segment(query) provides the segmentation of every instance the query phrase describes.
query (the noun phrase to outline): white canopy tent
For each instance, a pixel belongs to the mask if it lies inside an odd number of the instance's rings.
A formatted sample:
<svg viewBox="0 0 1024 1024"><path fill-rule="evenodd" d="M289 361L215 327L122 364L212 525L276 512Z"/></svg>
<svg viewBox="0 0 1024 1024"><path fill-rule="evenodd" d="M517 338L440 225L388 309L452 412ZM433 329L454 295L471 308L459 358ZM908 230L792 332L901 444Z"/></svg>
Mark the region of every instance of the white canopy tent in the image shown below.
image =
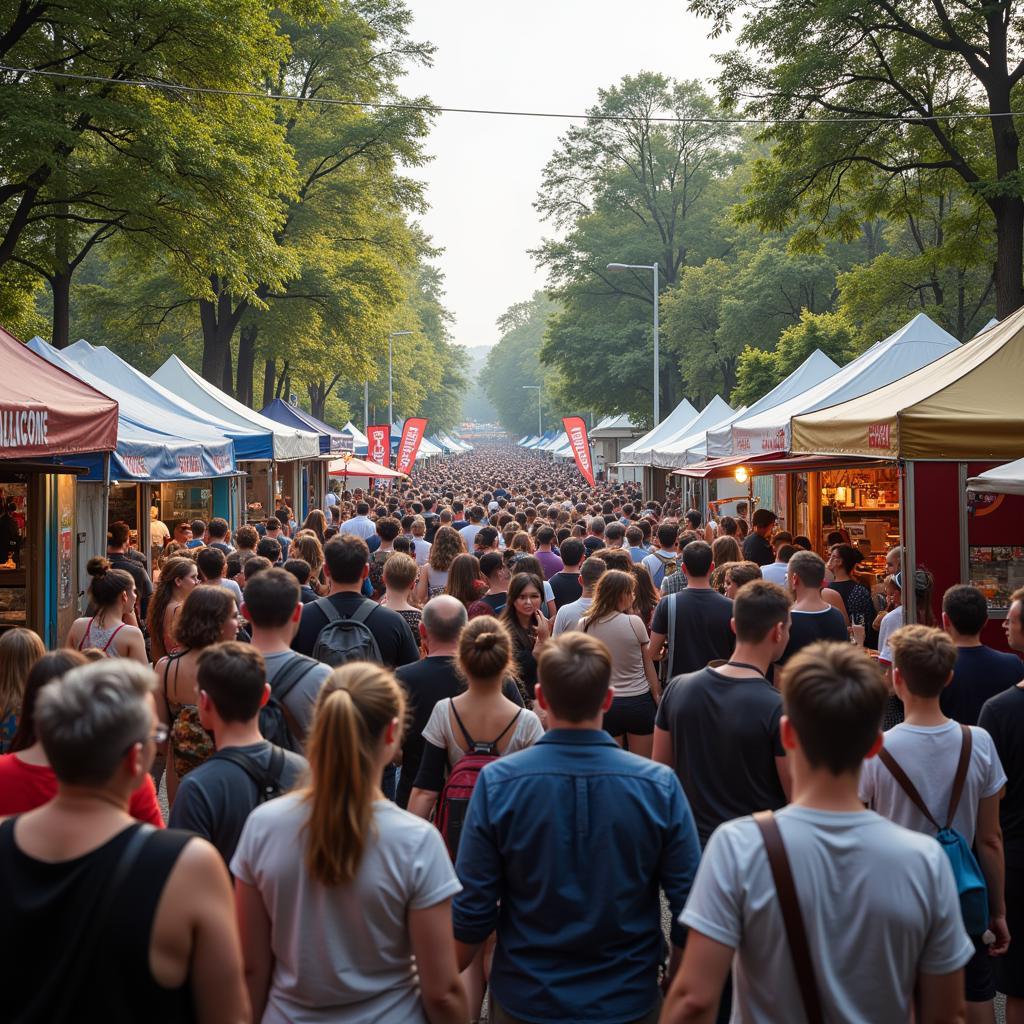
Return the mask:
<svg viewBox="0 0 1024 1024"><path fill-rule="evenodd" d="M709 428L695 423L692 430L683 437L668 444L654 453L654 466L661 468L680 468L704 460L707 456L708 438L712 430L728 429L729 425L744 415L748 408L744 406L738 410L730 412L726 417L716 422Z"/></svg>
<svg viewBox="0 0 1024 1024"><path fill-rule="evenodd" d="M649 465L651 452L661 443L678 434L697 418L699 414L690 402L684 399L676 407L667 418L640 438L623 448L620 453L620 465Z"/></svg>
<svg viewBox="0 0 1024 1024"><path fill-rule="evenodd" d="M152 377L156 382L218 420L241 427L269 432L273 435L273 455L275 460L282 461L319 458L320 452L320 440L318 434L287 427L256 412L219 390L188 367L175 355L171 355Z"/></svg>
<svg viewBox="0 0 1024 1024"><path fill-rule="evenodd" d="M731 425L732 449L728 454L755 456L775 452L788 452L791 446L791 421L793 417L833 406L864 395L900 379L960 346L957 340L924 314L918 314L910 322L890 336L872 346L855 359L817 385L780 404L761 412L746 415Z"/></svg>
<svg viewBox="0 0 1024 1024"><path fill-rule="evenodd" d="M734 410L717 394L700 413L697 417L677 432L658 444L649 454L650 463L653 467L667 469L676 468L676 464L673 460L679 452L678 445L689 440L695 434L705 434L707 430L718 425L725 419L735 414Z"/></svg>
<svg viewBox="0 0 1024 1024"><path fill-rule="evenodd" d="M1024 458L994 468L968 479L967 486L970 491L986 493L1024 495Z"/></svg>
<svg viewBox="0 0 1024 1024"><path fill-rule="evenodd" d="M706 458L726 457L732 454L732 424L746 418L755 416L784 403L827 379L840 370L839 366L817 348L806 360L774 388L751 405L743 412L707 431L706 440Z"/></svg>

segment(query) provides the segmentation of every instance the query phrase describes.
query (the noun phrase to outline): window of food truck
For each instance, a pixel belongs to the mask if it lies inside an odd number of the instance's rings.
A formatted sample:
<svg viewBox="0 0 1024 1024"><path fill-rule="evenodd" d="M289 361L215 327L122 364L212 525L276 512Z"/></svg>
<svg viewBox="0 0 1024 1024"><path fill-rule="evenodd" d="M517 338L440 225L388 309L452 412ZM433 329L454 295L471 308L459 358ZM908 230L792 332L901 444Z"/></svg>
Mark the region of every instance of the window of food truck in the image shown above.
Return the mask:
<svg viewBox="0 0 1024 1024"><path fill-rule="evenodd" d="M139 549L139 514L140 486L136 484L113 484L110 488L108 500L108 523L123 522L127 523L131 531L130 540L132 547Z"/></svg>
<svg viewBox="0 0 1024 1024"><path fill-rule="evenodd" d="M861 568L879 574L884 573L886 551L899 542L899 483L896 466L874 468L855 467L822 471L816 474L820 513L819 523L810 525L816 530L809 536L825 550L829 533L839 532L866 556Z"/></svg>
<svg viewBox="0 0 1024 1024"><path fill-rule="evenodd" d="M0 476L0 631L17 626L29 625L29 582L27 569L33 563L29 527L30 509L28 478L20 476Z"/></svg>
<svg viewBox="0 0 1024 1024"><path fill-rule="evenodd" d="M159 519L173 532L176 522L200 519L207 523L212 514L213 502L212 480L199 480L197 481L162 483L160 487Z"/></svg>
<svg viewBox="0 0 1024 1024"><path fill-rule="evenodd" d="M273 503L269 485L271 463L264 461L239 463L239 469L245 472L245 491L246 521L262 521L273 514Z"/></svg>

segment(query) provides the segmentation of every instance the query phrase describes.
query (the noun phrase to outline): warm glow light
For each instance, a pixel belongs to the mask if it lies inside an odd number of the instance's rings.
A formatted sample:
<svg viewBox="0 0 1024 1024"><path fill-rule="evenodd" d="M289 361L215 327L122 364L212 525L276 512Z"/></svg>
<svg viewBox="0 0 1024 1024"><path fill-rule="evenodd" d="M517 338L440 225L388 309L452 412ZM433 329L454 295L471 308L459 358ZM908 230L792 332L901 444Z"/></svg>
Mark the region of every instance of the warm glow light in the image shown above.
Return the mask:
<svg viewBox="0 0 1024 1024"><path fill-rule="evenodd" d="M734 475L738 483L746 483L749 477L747 470L743 465L736 468Z"/></svg>
<svg viewBox="0 0 1024 1024"><path fill-rule="evenodd" d="M846 487L840 486L836 488L836 501L840 504L845 504L847 499L847 491Z"/></svg>

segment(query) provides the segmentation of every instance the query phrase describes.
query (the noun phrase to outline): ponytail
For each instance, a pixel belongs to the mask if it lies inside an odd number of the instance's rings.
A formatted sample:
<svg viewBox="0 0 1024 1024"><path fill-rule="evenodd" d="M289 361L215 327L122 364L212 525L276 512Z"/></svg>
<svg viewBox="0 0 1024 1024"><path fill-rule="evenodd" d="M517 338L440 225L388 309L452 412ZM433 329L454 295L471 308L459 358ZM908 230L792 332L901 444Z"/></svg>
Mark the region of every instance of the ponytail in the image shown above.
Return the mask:
<svg viewBox="0 0 1024 1024"><path fill-rule="evenodd" d="M356 663L336 669L323 685L319 696L307 750L311 781L303 795L310 807L305 863L311 877L327 887L351 883L357 875L369 835L373 802L380 786L377 763L380 741L389 723L404 718L404 695L390 672L370 663Z"/></svg>

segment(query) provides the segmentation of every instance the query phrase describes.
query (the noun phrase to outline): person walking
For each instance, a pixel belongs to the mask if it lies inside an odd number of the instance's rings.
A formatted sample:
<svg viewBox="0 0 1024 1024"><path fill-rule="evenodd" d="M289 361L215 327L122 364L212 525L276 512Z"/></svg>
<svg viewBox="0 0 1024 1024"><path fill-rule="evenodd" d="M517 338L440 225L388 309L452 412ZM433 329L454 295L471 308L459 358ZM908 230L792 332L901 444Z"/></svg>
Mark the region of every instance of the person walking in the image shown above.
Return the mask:
<svg viewBox="0 0 1024 1024"><path fill-rule="evenodd" d="M95 557L88 560L87 571L90 577L89 596L95 610L94 615L77 618L70 628L66 646L79 650L95 649L110 657L124 657L149 665L144 638L135 614L136 594L134 577L125 570L113 568L107 558Z"/></svg>
<svg viewBox="0 0 1024 1024"><path fill-rule="evenodd" d="M45 653L46 649L40 637L32 630L16 627L0 635L0 754L6 754L10 749L17 730L23 707L27 680L33 666Z"/></svg>
<svg viewBox="0 0 1024 1024"><path fill-rule="evenodd" d="M35 708L36 729L57 781L57 795L43 806L0 823L0 959L6 1019L68 1024L96 1015L111 1024L133 1024L142 1018L154 1024L182 1024L196 1020L241 1024L251 1022L229 878L214 847L187 832L150 828L129 815L130 797L147 778L160 733L153 700L155 680L152 670L129 659L107 659L73 669L40 691Z"/></svg>
<svg viewBox="0 0 1024 1024"><path fill-rule="evenodd" d="M246 821L230 868L236 879L236 899L253 1019L264 1024L377 1024L384 1021L438 1024L466 1024L466 997L458 977L451 919L451 897L461 889L442 839L433 826L404 811L383 796L379 785L383 770L398 753L405 710L402 690L385 668L364 662L335 669L321 690L307 748L310 772L306 787L256 808Z"/></svg>
<svg viewBox="0 0 1024 1024"><path fill-rule="evenodd" d="M706 848L681 923L689 929L683 963L668 993L661 1024L712 1021L731 967L734 980L734 1019L762 1022L817 1020L889 1022L940 1024L964 1020L963 967L973 952L961 921L959 901L948 861L939 844L893 824L865 808L857 792L860 766L876 764L886 689L874 665L849 645L816 643L794 657L783 674L782 740L792 764L793 800L780 811L744 816L718 826ZM790 880L785 889L778 884L781 873Z"/></svg>
<svg viewBox="0 0 1024 1024"><path fill-rule="evenodd" d="M536 684L536 659L550 636L550 626L542 612L543 602L543 582L538 575L530 573L516 573L508 584L507 602L498 617L507 629L512 641L516 675L527 706L531 706L533 690Z"/></svg>
<svg viewBox="0 0 1024 1024"><path fill-rule="evenodd" d="M169 558L163 565L153 598L150 603L147 622L151 648L150 652L154 663L177 650L177 642L174 637L174 622L188 594L199 584L198 568L193 558Z"/></svg>
<svg viewBox="0 0 1024 1024"><path fill-rule="evenodd" d="M541 655L537 701L547 714L550 729L529 749L486 765L480 774L465 824L455 867L463 886L454 903L454 925L461 967L471 963L489 934L497 930L497 945L490 978L492 1024L516 1024L527 1021L587 1021L596 1024L655 1024L660 1009L659 972L664 950L659 891L663 889L674 921L686 901L700 854L693 821L678 783L666 768L620 749L601 727L613 701L612 660L606 646L594 637L573 630L551 641ZM673 964L678 962L684 929L672 924Z"/></svg>
<svg viewBox="0 0 1024 1024"><path fill-rule="evenodd" d="M825 574L825 562L814 552L799 551L792 555L788 564L789 582L790 589L794 596L789 641L779 661L781 666L803 647L819 640L826 640L842 643L849 643L849 633L841 613L821 597Z"/></svg>
<svg viewBox="0 0 1024 1024"><path fill-rule="evenodd" d="M592 605L597 585L607 570L607 565L601 558L593 556L585 560L579 571L579 578L582 589L581 597L577 600L563 605L558 609L552 628L552 636L557 636L566 631L579 628L579 621Z"/></svg>
<svg viewBox="0 0 1024 1024"><path fill-rule="evenodd" d="M632 613L635 583L632 573L608 569L597 582L593 603L579 620L579 630L603 642L610 651L612 660L612 687L616 696L604 720L604 729L621 745L626 745L630 751L645 757L651 757L655 718L660 692L660 686L651 656L649 636L642 620Z"/></svg>

